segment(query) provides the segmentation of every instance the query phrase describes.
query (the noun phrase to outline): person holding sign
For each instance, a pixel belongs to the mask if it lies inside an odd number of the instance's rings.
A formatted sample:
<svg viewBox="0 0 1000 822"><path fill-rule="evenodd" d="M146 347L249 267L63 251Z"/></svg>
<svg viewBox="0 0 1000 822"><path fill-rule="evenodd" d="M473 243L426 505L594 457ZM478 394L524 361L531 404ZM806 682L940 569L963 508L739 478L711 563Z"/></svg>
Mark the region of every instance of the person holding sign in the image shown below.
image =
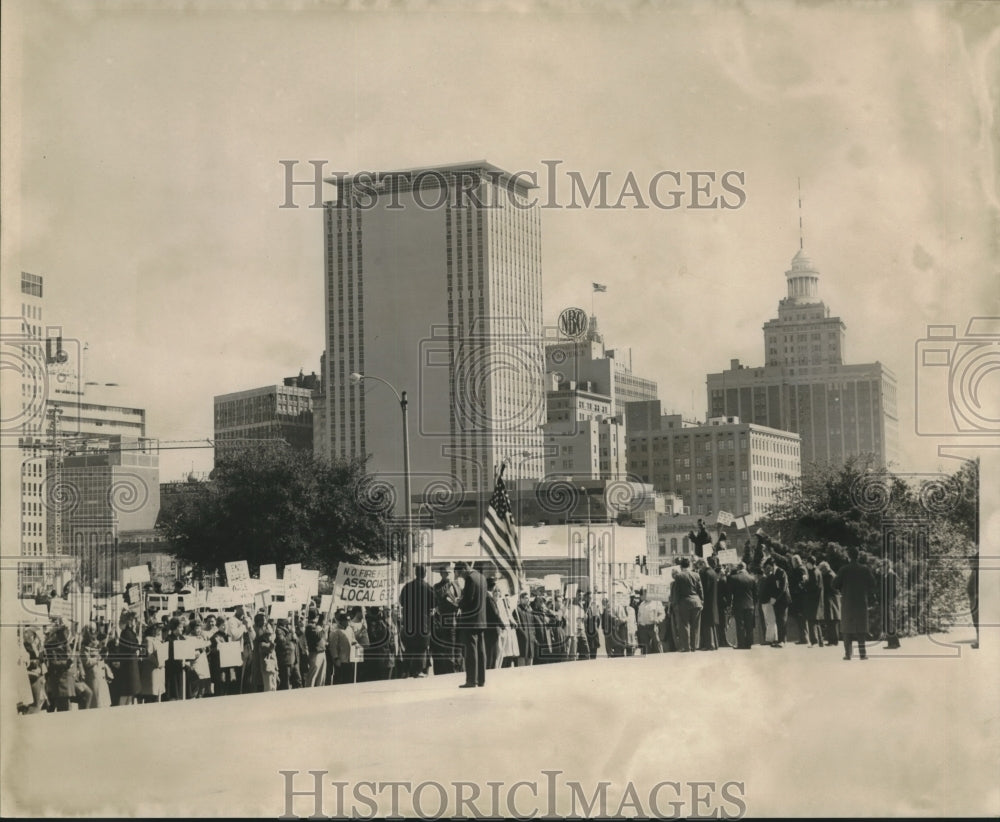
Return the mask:
<svg viewBox="0 0 1000 822"><path fill-rule="evenodd" d="M484 633L487 625L486 614L486 591L484 578L479 572L470 568L466 562L460 561L455 565L456 573L462 576L465 583L459 603L459 613L457 625L461 637L466 675L466 682L459 687L466 688L485 687L486 651Z"/></svg>
<svg viewBox="0 0 1000 822"><path fill-rule="evenodd" d="M704 557L704 546L713 544L711 537L708 533L703 520L699 518L697 522L698 528L698 532L690 531L688 536L694 544L694 551L697 557Z"/></svg>
<svg viewBox="0 0 1000 822"><path fill-rule="evenodd" d="M458 609L459 591L457 586L450 578L450 564L444 564L437 569L442 579L434 586L435 602L435 611L432 623L432 633L430 639L430 648L433 661L433 670L435 675L457 672L462 670L462 656L457 637L456 617Z"/></svg>

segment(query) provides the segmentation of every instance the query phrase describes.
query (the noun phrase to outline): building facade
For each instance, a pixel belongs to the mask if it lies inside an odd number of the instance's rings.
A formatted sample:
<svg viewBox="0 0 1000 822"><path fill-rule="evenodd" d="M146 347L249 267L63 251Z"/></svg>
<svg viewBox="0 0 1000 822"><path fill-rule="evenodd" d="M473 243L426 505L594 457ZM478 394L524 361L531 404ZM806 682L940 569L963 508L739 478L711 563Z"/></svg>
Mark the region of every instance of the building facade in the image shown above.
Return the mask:
<svg viewBox="0 0 1000 822"><path fill-rule="evenodd" d="M547 421L544 427L546 451L545 459L546 477L564 476L585 479L619 480L626 476L626 452L625 427L621 418L612 413L613 405L610 397L596 392L592 382L559 381L559 375L553 371L545 375L550 388L546 396Z"/></svg>
<svg viewBox="0 0 1000 822"><path fill-rule="evenodd" d="M256 440L284 440L294 448L309 451L313 450L313 393L318 386L307 387L296 384L296 378L289 378L284 384L267 386L215 396L214 401L214 433L217 459L224 454L227 447L237 447Z"/></svg>
<svg viewBox="0 0 1000 822"><path fill-rule="evenodd" d="M334 458L370 457L369 471L392 483L401 501L403 457L401 395L406 391L413 495L436 483L446 483L461 493L478 493L492 488L494 472L504 459L518 459L522 477L541 477L541 434L544 412L540 218L526 182L484 162L334 179L339 196L325 208L326 288L327 315L323 383L326 388L323 443Z"/></svg>
<svg viewBox="0 0 1000 822"><path fill-rule="evenodd" d="M898 428L896 380L892 372L879 362L863 364L844 364L846 329L840 318L832 316L818 294L819 274L801 247L786 274L787 296L779 302L778 317L764 324L765 366L748 368L733 359L727 371L707 375L709 417L736 416L749 422L799 433L802 441L802 463L840 463L853 456L872 452L883 466L896 460L898 452Z"/></svg>
<svg viewBox="0 0 1000 822"><path fill-rule="evenodd" d="M682 497L691 515L709 517L721 510L735 515L750 514L755 518L762 517L787 479L801 476L800 439L797 434L741 421L733 417L710 418L706 424L696 424L683 420L680 415L658 415L659 401L629 405L629 414L636 424L628 428L628 472L653 486L658 491L671 492ZM639 427L643 419L649 421L645 427Z"/></svg>

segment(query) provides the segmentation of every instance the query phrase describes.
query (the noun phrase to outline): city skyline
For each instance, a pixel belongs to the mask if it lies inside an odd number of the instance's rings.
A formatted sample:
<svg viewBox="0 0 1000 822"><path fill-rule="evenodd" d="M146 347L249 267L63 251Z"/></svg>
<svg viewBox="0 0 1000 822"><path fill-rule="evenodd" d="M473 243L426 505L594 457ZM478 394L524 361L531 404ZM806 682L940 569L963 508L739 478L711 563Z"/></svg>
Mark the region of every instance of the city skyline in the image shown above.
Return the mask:
<svg viewBox="0 0 1000 822"><path fill-rule="evenodd" d="M165 440L199 440L212 434L212 396L269 383L290 372L318 370L323 345L321 209L312 209L309 188L296 188L297 209L285 209L285 160L296 159L295 180L310 179L312 159L324 159L324 173L424 166L482 156L501 167L536 173L543 203L554 198L563 208L541 209L543 321L550 325L567 305L589 308L592 281L609 286L595 301L603 332L632 355L634 370L657 381L665 409L704 420L706 375L724 369L732 359L761 364L760 325L784 290L784 272L799 243L798 179L802 187L805 245L823 276L824 298L847 323L847 362L882 362L898 376L901 470L947 470L932 441L914 435L915 347L931 324L964 325L970 316L1000 314L993 284L996 196L982 181L993 179L986 102L989 41L971 16L951 16L943 9L888 10L861 18L836 5L796 15L764 10L755 19L727 12L711 23L679 11L656 36L612 14L604 32L557 17L508 18L515 54L503 87L481 67L436 93L398 75L396 58L371 67L354 91L339 81L366 46L396 36L405 54L416 55L399 16L350 18L356 39L346 54L333 53L327 80L306 69L304 56L328 31L291 14L276 19L301 48L288 50L264 31L265 14L239 14L242 39L229 39L178 16L165 38L140 15L74 15L25 5L11 21L46 38L43 46L20 53L20 123L7 122L5 265L45 276L49 321L89 344L89 372L148 413L148 435ZM533 128L515 136L500 128L496 105L455 94L477 86L504 93L530 77L537 90L523 101ZM574 174L589 188L605 173L609 201L616 201L632 173L649 208L569 208ZM744 174L740 208L690 209L690 172L715 172L712 195L740 202L718 184L731 170ZM648 183L663 170L676 170L686 191L682 207L669 211L649 204ZM356 101L354 125L346 132L300 103L321 95ZM163 479L211 468L211 449L164 452ZM656 55L644 90L618 86L643 61L620 50L626 34L638 54ZM849 44L817 45L825 25L846 25L856 18L867 24ZM384 94L390 82L403 84L393 111L363 105L364 95ZM431 128L451 112L467 127L455 138ZM942 81L933 66L951 54L964 68ZM457 15L473 42L483 21L473 15ZM434 21L419 19L404 26L433 35ZM554 51L545 59L529 45L545 37ZM674 112L670 118L635 113L658 107ZM424 71L444 70L437 57L427 55ZM573 59L579 47L594 55L584 65ZM899 41L899 26L914 32L912 42ZM684 41L697 32L706 48ZM209 71L208 52L223 68Z"/></svg>

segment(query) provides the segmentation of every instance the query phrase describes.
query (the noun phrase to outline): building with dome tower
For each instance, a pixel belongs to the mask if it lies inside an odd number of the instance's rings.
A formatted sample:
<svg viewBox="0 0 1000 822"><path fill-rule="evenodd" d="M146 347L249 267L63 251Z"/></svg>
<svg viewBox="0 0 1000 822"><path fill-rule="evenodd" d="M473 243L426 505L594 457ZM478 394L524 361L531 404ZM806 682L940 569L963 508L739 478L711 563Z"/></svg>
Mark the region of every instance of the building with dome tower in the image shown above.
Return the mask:
<svg viewBox="0 0 1000 822"><path fill-rule="evenodd" d="M763 367L747 367L734 358L726 372L707 374L708 417L736 417L743 421L796 433L801 437L801 461L804 473L810 463L841 463L851 457L871 452L882 466L897 460L898 421L896 377L883 363L845 364L846 326L839 316L831 316L830 310L819 297L819 273L804 250L800 235L800 247L786 273L787 296L779 302L777 317L763 324L765 355Z"/></svg>

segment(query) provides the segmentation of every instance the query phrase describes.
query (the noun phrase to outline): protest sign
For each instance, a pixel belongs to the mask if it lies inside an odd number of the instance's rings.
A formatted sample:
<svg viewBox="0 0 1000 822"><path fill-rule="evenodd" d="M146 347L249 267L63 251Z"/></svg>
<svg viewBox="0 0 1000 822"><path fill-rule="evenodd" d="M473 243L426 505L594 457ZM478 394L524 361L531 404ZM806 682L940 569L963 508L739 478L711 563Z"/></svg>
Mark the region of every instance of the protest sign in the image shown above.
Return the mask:
<svg viewBox="0 0 1000 822"><path fill-rule="evenodd" d="M333 603L333 595L325 594L321 596L320 608L320 612L328 614L331 612Z"/></svg>
<svg viewBox="0 0 1000 822"><path fill-rule="evenodd" d="M721 510L717 514L716 523L722 525L729 526L733 524L735 518L731 513Z"/></svg>
<svg viewBox="0 0 1000 822"><path fill-rule="evenodd" d="M718 552L716 556L721 565L736 565L739 561L737 549L725 549Z"/></svg>
<svg viewBox="0 0 1000 822"><path fill-rule="evenodd" d="M267 582L269 583L277 580L277 566L274 564L269 564L265 565L261 565L259 569L259 580L262 582Z"/></svg>
<svg viewBox="0 0 1000 822"><path fill-rule="evenodd" d="M579 583L567 583L564 587L564 599L567 601L571 601L575 599L579 587Z"/></svg>
<svg viewBox="0 0 1000 822"><path fill-rule="evenodd" d="M225 562L227 582L234 595L241 604L247 604L252 602L252 595L251 580L247 560L231 562Z"/></svg>
<svg viewBox="0 0 1000 822"><path fill-rule="evenodd" d="M229 641L227 642L219 642L217 646L219 653L219 664L220 668L240 667L243 663L242 654L242 641Z"/></svg>
<svg viewBox="0 0 1000 822"><path fill-rule="evenodd" d="M548 574L543 579L543 584L546 591L557 591L561 589L561 575L557 574Z"/></svg>
<svg viewBox="0 0 1000 822"><path fill-rule="evenodd" d="M300 583L304 589L307 597L312 597L319 596L319 571L315 569L304 569L299 572Z"/></svg>
<svg viewBox="0 0 1000 822"><path fill-rule="evenodd" d="M136 583L140 584L150 582L149 569L147 565L144 564L123 569L122 576L123 583L126 587L130 584Z"/></svg>
<svg viewBox="0 0 1000 822"><path fill-rule="evenodd" d="M392 604L392 595L393 587L390 566L386 564L365 566L340 563L334 586L334 603L349 606L361 605L366 606L387 606Z"/></svg>
<svg viewBox="0 0 1000 822"><path fill-rule="evenodd" d="M658 600L662 602L668 602L670 594L671 577L660 576L658 577L650 577L649 581L646 586L646 595L649 600Z"/></svg>

